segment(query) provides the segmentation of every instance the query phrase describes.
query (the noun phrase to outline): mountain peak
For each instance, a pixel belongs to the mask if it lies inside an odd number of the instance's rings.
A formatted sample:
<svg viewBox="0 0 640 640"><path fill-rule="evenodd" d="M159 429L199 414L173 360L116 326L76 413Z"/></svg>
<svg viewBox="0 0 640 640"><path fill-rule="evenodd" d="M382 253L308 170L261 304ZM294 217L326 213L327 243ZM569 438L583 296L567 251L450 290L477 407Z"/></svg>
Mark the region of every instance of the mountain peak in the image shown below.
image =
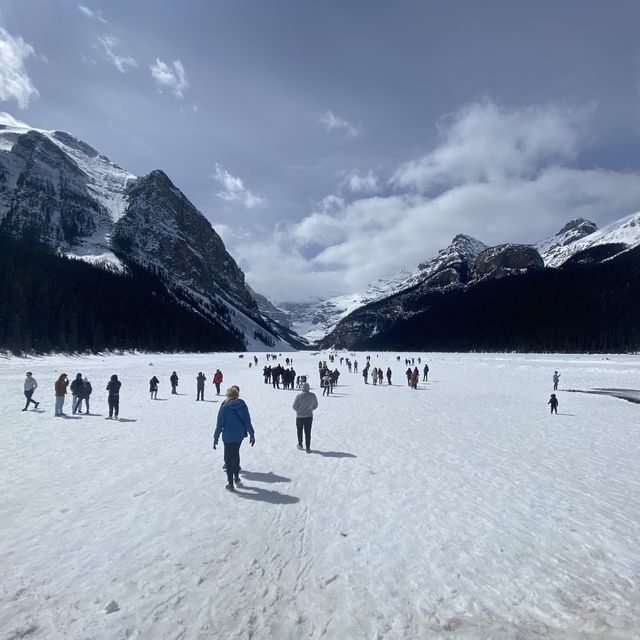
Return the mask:
<svg viewBox="0 0 640 640"><path fill-rule="evenodd" d="M556 235L561 235L570 231L579 230L584 231L583 235L587 235L597 230L597 226L596 224L581 217L575 219L568 222Z"/></svg>

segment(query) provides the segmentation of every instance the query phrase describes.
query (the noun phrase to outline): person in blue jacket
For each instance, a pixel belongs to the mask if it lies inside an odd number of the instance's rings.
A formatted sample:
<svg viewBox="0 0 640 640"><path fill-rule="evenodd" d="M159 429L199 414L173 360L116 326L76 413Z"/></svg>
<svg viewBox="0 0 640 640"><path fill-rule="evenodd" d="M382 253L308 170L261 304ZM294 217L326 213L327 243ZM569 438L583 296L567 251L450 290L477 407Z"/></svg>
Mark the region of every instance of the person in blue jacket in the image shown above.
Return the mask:
<svg viewBox="0 0 640 640"><path fill-rule="evenodd" d="M240 447L244 438L249 434L251 447L255 445L255 435L248 408L245 402L239 398L239 389L236 385L226 390L226 397L219 409L216 427L214 434L213 448L216 449L221 434L224 447L224 457L228 482L225 488L230 491L234 491L234 481L236 486L242 486L239 476L240 466Z"/></svg>

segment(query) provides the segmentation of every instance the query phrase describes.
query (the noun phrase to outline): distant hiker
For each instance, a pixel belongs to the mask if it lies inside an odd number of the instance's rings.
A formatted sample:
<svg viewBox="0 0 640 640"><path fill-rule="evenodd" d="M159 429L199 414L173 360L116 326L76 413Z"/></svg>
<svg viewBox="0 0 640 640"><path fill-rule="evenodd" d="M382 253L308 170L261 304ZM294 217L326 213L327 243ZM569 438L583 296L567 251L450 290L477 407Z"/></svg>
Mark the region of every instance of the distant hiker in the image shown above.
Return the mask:
<svg viewBox="0 0 640 640"><path fill-rule="evenodd" d="M558 389L558 385L561 373L560 375L558 372L559 371L554 371L553 378L552 376L553 384L553 389L556 390Z"/></svg>
<svg viewBox="0 0 640 640"><path fill-rule="evenodd" d="M72 414L81 413L83 412L79 410L81 406L82 400L80 396L82 385L82 374L77 372L75 379L71 383L70 388L72 395Z"/></svg>
<svg viewBox="0 0 640 640"><path fill-rule="evenodd" d="M557 415L557 408L559 403L557 397L555 396L557 395L552 393L550 399L547 404L551 405L550 409L552 414L555 412Z"/></svg>
<svg viewBox="0 0 640 640"><path fill-rule="evenodd" d="M378 379L378 371L377 367L374 367L372 370L372 383L375 387L377 385Z"/></svg>
<svg viewBox="0 0 640 640"><path fill-rule="evenodd" d="M428 377L429 369L428 365L425 363L423 370L423 381L428 381Z"/></svg>
<svg viewBox="0 0 640 640"><path fill-rule="evenodd" d="M368 378L369 368L365 366L365 367L362 372L362 376L365 384L368 384Z"/></svg>
<svg viewBox="0 0 640 640"><path fill-rule="evenodd" d="M155 375L150 379L149 384L150 398L153 399L157 399L157 395L159 382L160 382L158 378Z"/></svg>
<svg viewBox="0 0 640 640"><path fill-rule="evenodd" d="M303 448L303 431L305 438L305 448L307 453L311 453L310 445L311 443L311 430L313 418L313 412L318 406L318 401L316 395L310 391L310 385L306 382L302 384L302 391L295 397L292 407L296 412L296 421L298 445L299 450Z"/></svg>
<svg viewBox="0 0 640 640"><path fill-rule="evenodd" d="M419 374L417 368L415 368L411 375L410 381L410 385L412 389L417 389L419 380Z"/></svg>
<svg viewBox="0 0 640 640"><path fill-rule="evenodd" d="M223 375L220 369L216 369L216 371L213 377L213 382L216 388L216 395L220 395L220 386L223 380Z"/></svg>
<svg viewBox="0 0 640 640"><path fill-rule="evenodd" d="M239 477L240 465L240 447L244 438L249 434L251 447L255 445L255 435L248 408L245 402L239 399L239 389L234 386L226 390L226 399L221 405L218 413L213 443L213 449L217 448L219 438L221 434L224 446L224 457L228 482L226 490L234 491L234 480L237 487L242 485Z"/></svg>
<svg viewBox="0 0 640 640"><path fill-rule="evenodd" d="M24 383L24 393L26 400L25 406L22 411L26 411L31 403L33 403L36 410L40 403L33 400L32 399L33 394L38 385L36 379L32 376L32 372L27 372L26 377Z"/></svg>
<svg viewBox="0 0 640 640"><path fill-rule="evenodd" d="M179 379L177 374L176 371L173 371L171 376L170 377L170 381L172 389L171 393L173 394L177 394L177 390L176 390L178 385Z"/></svg>
<svg viewBox="0 0 640 640"><path fill-rule="evenodd" d="M254 363L257 367L258 361L258 357L254 355Z"/></svg>
<svg viewBox="0 0 640 640"><path fill-rule="evenodd" d="M92 386L88 378L85 376L82 381L82 385L80 393L81 402L80 403L80 408L82 405L82 399L85 403L85 412L88 416L90 409L90 398L92 391Z"/></svg>
<svg viewBox="0 0 640 640"><path fill-rule="evenodd" d="M108 392L108 397L109 419L118 419L119 407L119 392L121 387L121 383L118 379L116 374L113 374L106 388Z"/></svg>
<svg viewBox="0 0 640 640"><path fill-rule="evenodd" d="M392 372L390 368L391 367L388 367L386 373L386 374L388 385L390 385L393 383L391 382L392 376Z"/></svg>
<svg viewBox="0 0 640 640"><path fill-rule="evenodd" d="M406 370L405 374L406 374L408 386L411 386L411 380L413 373L412 369L410 367Z"/></svg>
<svg viewBox="0 0 640 640"><path fill-rule="evenodd" d="M379 385L382 385L383 381L384 374L383 373L382 367L381 367L379 368L378 369L378 379Z"/></svg>
<svg viewBox="0 0 640 640"><path fill-rule="evenodd" d="M358 364L357 360L354 359L353 366L354 369L354 373L357 373L358 371Z"/></svg>
<svg viewBox="0 0 640 640"><path fill-rule="evenodd" d="M325 374L323 378L323 396L332 393L332 378L330 373L328 369L327 369Z"/></svg>
<svg viewBox="0 0 640 640"><path fill-rule="evenodd" d="M196 380L197 382L197 401L204 400L204 394L206 377L203 372L199 372Z"/></svg>
<svg viewBox="0 0 640 640"><path fill-rule="evenodd" d="M61 417L65 415L62 410L64 405L65 397L67 393L67 389L69 385L69 381L66 373L62 373L54 384L55 394L55 406L54 417Z"/></svg>

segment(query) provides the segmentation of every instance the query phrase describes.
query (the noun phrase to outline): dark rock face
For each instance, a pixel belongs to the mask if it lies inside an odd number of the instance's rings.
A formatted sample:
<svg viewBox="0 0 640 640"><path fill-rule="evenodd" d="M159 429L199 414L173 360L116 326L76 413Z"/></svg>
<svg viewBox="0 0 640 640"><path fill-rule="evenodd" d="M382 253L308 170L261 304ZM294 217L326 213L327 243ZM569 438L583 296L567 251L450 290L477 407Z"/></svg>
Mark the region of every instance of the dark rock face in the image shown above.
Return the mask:
<svg viewBox="0 0 640 640"><path fill-rule="evenodd" d="M34 130L18 137L10 153L3 152L0 174L0 234L17 239L28 239L53 248L70 248L76 245L81 238L92 235L102 226L110 224L108 212L87 193L87 175L52 142L44 135Z"/></svg>
<svg viewBox="0 0 640 640"><path fill-rule="evenodd" d="M544 263L538 251L534 248L528 245L505 244L487 249L479 254L474 262L473 273L475 279L490 277L496 278L538 270L544 269Z"/></svg>
<svg viewBox="0 0 640 640"><path fill-rule="evenodd" d="M558 232L558 236L565 234L570 231L574 232L568 242L572 242L576 240L597 231L597 225L590 221L584 219L580 217L569 222Z"/></svg>
<svg viewBox="0 0 640 640"><path fill-rule="evenodd" d="M157 170L132 182L127 189L125 196L126 206L125 213L114 225L112 240L115 247L128 258L143 266L153 266L155 270L169 274L181 284L209 295L220 295L252 315L258 314L258 308L245 285L243 273L226 249L221 239L209 223L162 171Z"/></svg>

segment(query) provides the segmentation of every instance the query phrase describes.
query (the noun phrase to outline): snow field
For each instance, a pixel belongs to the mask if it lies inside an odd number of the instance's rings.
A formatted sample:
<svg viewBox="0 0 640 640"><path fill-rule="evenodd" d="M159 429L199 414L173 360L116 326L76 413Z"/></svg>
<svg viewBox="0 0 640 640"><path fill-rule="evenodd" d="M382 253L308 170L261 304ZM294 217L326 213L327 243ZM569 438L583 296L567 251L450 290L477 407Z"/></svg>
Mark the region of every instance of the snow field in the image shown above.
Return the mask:
<svg viewBox="0 0 640 640"><path fill-rule="evenodd" d="M640 358L629 356L537 356L464 354L399 354L371 353L373 366L392 366L394 386L373 387L335 361L342 374L332 397L320 396L316 355L282 353L292 357L298 374L307 374L320 403L314 419L311 456L296 449L294 391L275 390L262 382L263 353L257 369L248 367L250 354L150 355L2 360L0 445L3 456L0 510L0 639L169 638L362 638L629 640L640 636L640 490L638 405L606 396L565 392L600 387L640 389ZM256 447L241 446L244 488L234 495L224 491L223 451L210 448L219 401L210 379L218 366L226 376L222 388L238 383L256 429ZM93 384L92 411L98 415L53 418L53 383L61 371L87 374ZM406 385L404 358L419 355L430 365L429 381L413 392ZM113 372L122 380L120 422L106 420L106 382ZM30 369L38 381L39 411L21 412L23 373ZM559 416L548 414L553 369L561 371ZM201 369L208 377L204 402L195 402L195 377ZM149 400L148 381L154 373L161 380L158 402ZM179 396L171 396L168 377L174 369L180 375ZM119 611L104 612L111 600L118 602ZM355 355L362 369L366 354Z"/></svg>

